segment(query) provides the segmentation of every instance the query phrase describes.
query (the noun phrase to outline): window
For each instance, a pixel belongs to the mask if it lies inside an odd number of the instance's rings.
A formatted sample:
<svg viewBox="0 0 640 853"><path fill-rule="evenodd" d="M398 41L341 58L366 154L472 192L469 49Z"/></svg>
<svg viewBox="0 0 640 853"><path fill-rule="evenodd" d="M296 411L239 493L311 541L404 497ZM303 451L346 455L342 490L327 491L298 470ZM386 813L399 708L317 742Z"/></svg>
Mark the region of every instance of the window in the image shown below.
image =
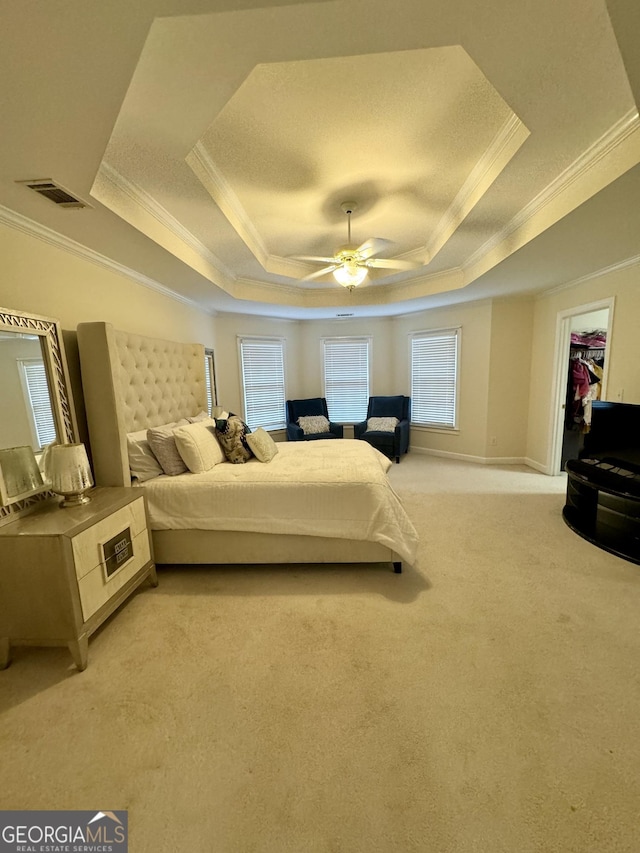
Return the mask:
<svg viewBox="0 0 640 853"><path fill-rule="evenodd" d="M412 422L418 425L453 429L457 428L457 389L460 329L449 329L417 333L411 336L411 376Z"/></svg>
<svg viewBox="0 0 640 853"><path fill-rule="evenodd" d="M239 338L245 420L251 429L262 427L267 430L283 429L286 425L285 406L284 345L283 339Z"/></svg>
<svg viewBox="0 0 640 853"><path fill-rule="evenodd" d="M324 388L330 419L337 422L361 422L366 418L369 398L369 360L370 338L328 338L323 340Z"/></svg>
<svg viewBox="0 0 640 853"><path fill-rule="evenodd" d="M32 429L36 439L39 451L48 443L55 440L57 436L55 422L51 406L47 377L44 362L40 359L18 359L18 365L30 416Z"/></svg>
<svg viewBox="0 0 640 853"><path fill-rule="evenodd" d="M207 410L209 415L212 415L213 407L218 405L214 359L214 354L213 350L205 349L205 375L207 398Z"/></svg>

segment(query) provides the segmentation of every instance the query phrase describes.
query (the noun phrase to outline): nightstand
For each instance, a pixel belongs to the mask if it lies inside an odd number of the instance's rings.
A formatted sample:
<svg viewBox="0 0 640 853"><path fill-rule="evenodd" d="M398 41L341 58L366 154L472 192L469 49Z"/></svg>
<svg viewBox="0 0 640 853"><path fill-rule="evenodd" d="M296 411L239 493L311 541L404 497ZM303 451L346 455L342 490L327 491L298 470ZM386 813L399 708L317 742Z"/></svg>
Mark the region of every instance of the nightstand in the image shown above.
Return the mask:
<svg viewBox="0 0 640 853"><path fill-rule="evenodd" d="M140 490L132 488L96 488L90 492L91 502L72 508L60 508L58 499L45 502L36 510L0 528L0 669L9 666L11 645L67 645L78 669L85 670L88 660L88 638L146 578L157 587L157 578L152 556L144 496Z"/></svg>

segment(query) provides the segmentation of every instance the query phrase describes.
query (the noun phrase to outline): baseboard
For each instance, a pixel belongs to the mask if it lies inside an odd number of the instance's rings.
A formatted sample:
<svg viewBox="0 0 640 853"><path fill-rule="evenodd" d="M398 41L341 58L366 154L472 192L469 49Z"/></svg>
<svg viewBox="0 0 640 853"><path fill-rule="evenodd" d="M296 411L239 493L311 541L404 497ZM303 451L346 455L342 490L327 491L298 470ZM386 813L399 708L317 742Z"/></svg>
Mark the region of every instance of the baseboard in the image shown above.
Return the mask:
<svg viewBox="0 0 640 853"><path fill-rule="evenodd" d="M544 474L552 476L553 472L550 470L548 465L545 465L535 460L529 458L525 458L524 463L528 466Z"/></svg>
<svg viewBox="0 0 640 853"><path fill-rule="evenodd" d="M524 457L484 457L468 454L464 454L427 448L423 448L411 447L411 453L421 453L427 455L453 459L459 461L464 461L471 462L475 464L492 465L526 465L537 468L537 464L535 465Z"/></svg>

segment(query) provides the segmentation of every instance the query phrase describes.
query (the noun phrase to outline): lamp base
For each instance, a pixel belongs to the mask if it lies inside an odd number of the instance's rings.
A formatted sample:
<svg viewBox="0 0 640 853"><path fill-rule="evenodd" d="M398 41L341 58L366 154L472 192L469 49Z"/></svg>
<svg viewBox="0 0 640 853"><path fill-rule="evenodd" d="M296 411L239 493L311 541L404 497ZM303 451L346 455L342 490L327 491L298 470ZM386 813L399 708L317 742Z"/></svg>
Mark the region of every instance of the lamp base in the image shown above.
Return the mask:
<svg viewBox="0 0 640 853"><path fill-rule="evenodd" d="M73 494L64 495L64 500L60 502L59 506L62 508L75 507L85 504L91 501L90 497L84 493L77 493Z"/></svg>

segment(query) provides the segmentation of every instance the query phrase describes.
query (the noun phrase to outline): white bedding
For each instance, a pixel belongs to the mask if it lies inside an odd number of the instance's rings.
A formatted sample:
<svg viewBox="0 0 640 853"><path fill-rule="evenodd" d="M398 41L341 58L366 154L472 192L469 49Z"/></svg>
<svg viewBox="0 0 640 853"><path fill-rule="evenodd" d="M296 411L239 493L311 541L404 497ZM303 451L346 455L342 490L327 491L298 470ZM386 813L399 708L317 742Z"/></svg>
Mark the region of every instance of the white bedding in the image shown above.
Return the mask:
<svg viewBox="0 0 640 853"><path fill-rule="evenodd" d="M223 463L202 474L163 475L143 483L148 504L152 530L191 529L293 534L372 541L385 545L410 564L414 562L417 545L417 533L386 476L392 462L366 442L346 439L278 443L279 452L270 463L260 463L255 458L244 464Z"/></svg>

